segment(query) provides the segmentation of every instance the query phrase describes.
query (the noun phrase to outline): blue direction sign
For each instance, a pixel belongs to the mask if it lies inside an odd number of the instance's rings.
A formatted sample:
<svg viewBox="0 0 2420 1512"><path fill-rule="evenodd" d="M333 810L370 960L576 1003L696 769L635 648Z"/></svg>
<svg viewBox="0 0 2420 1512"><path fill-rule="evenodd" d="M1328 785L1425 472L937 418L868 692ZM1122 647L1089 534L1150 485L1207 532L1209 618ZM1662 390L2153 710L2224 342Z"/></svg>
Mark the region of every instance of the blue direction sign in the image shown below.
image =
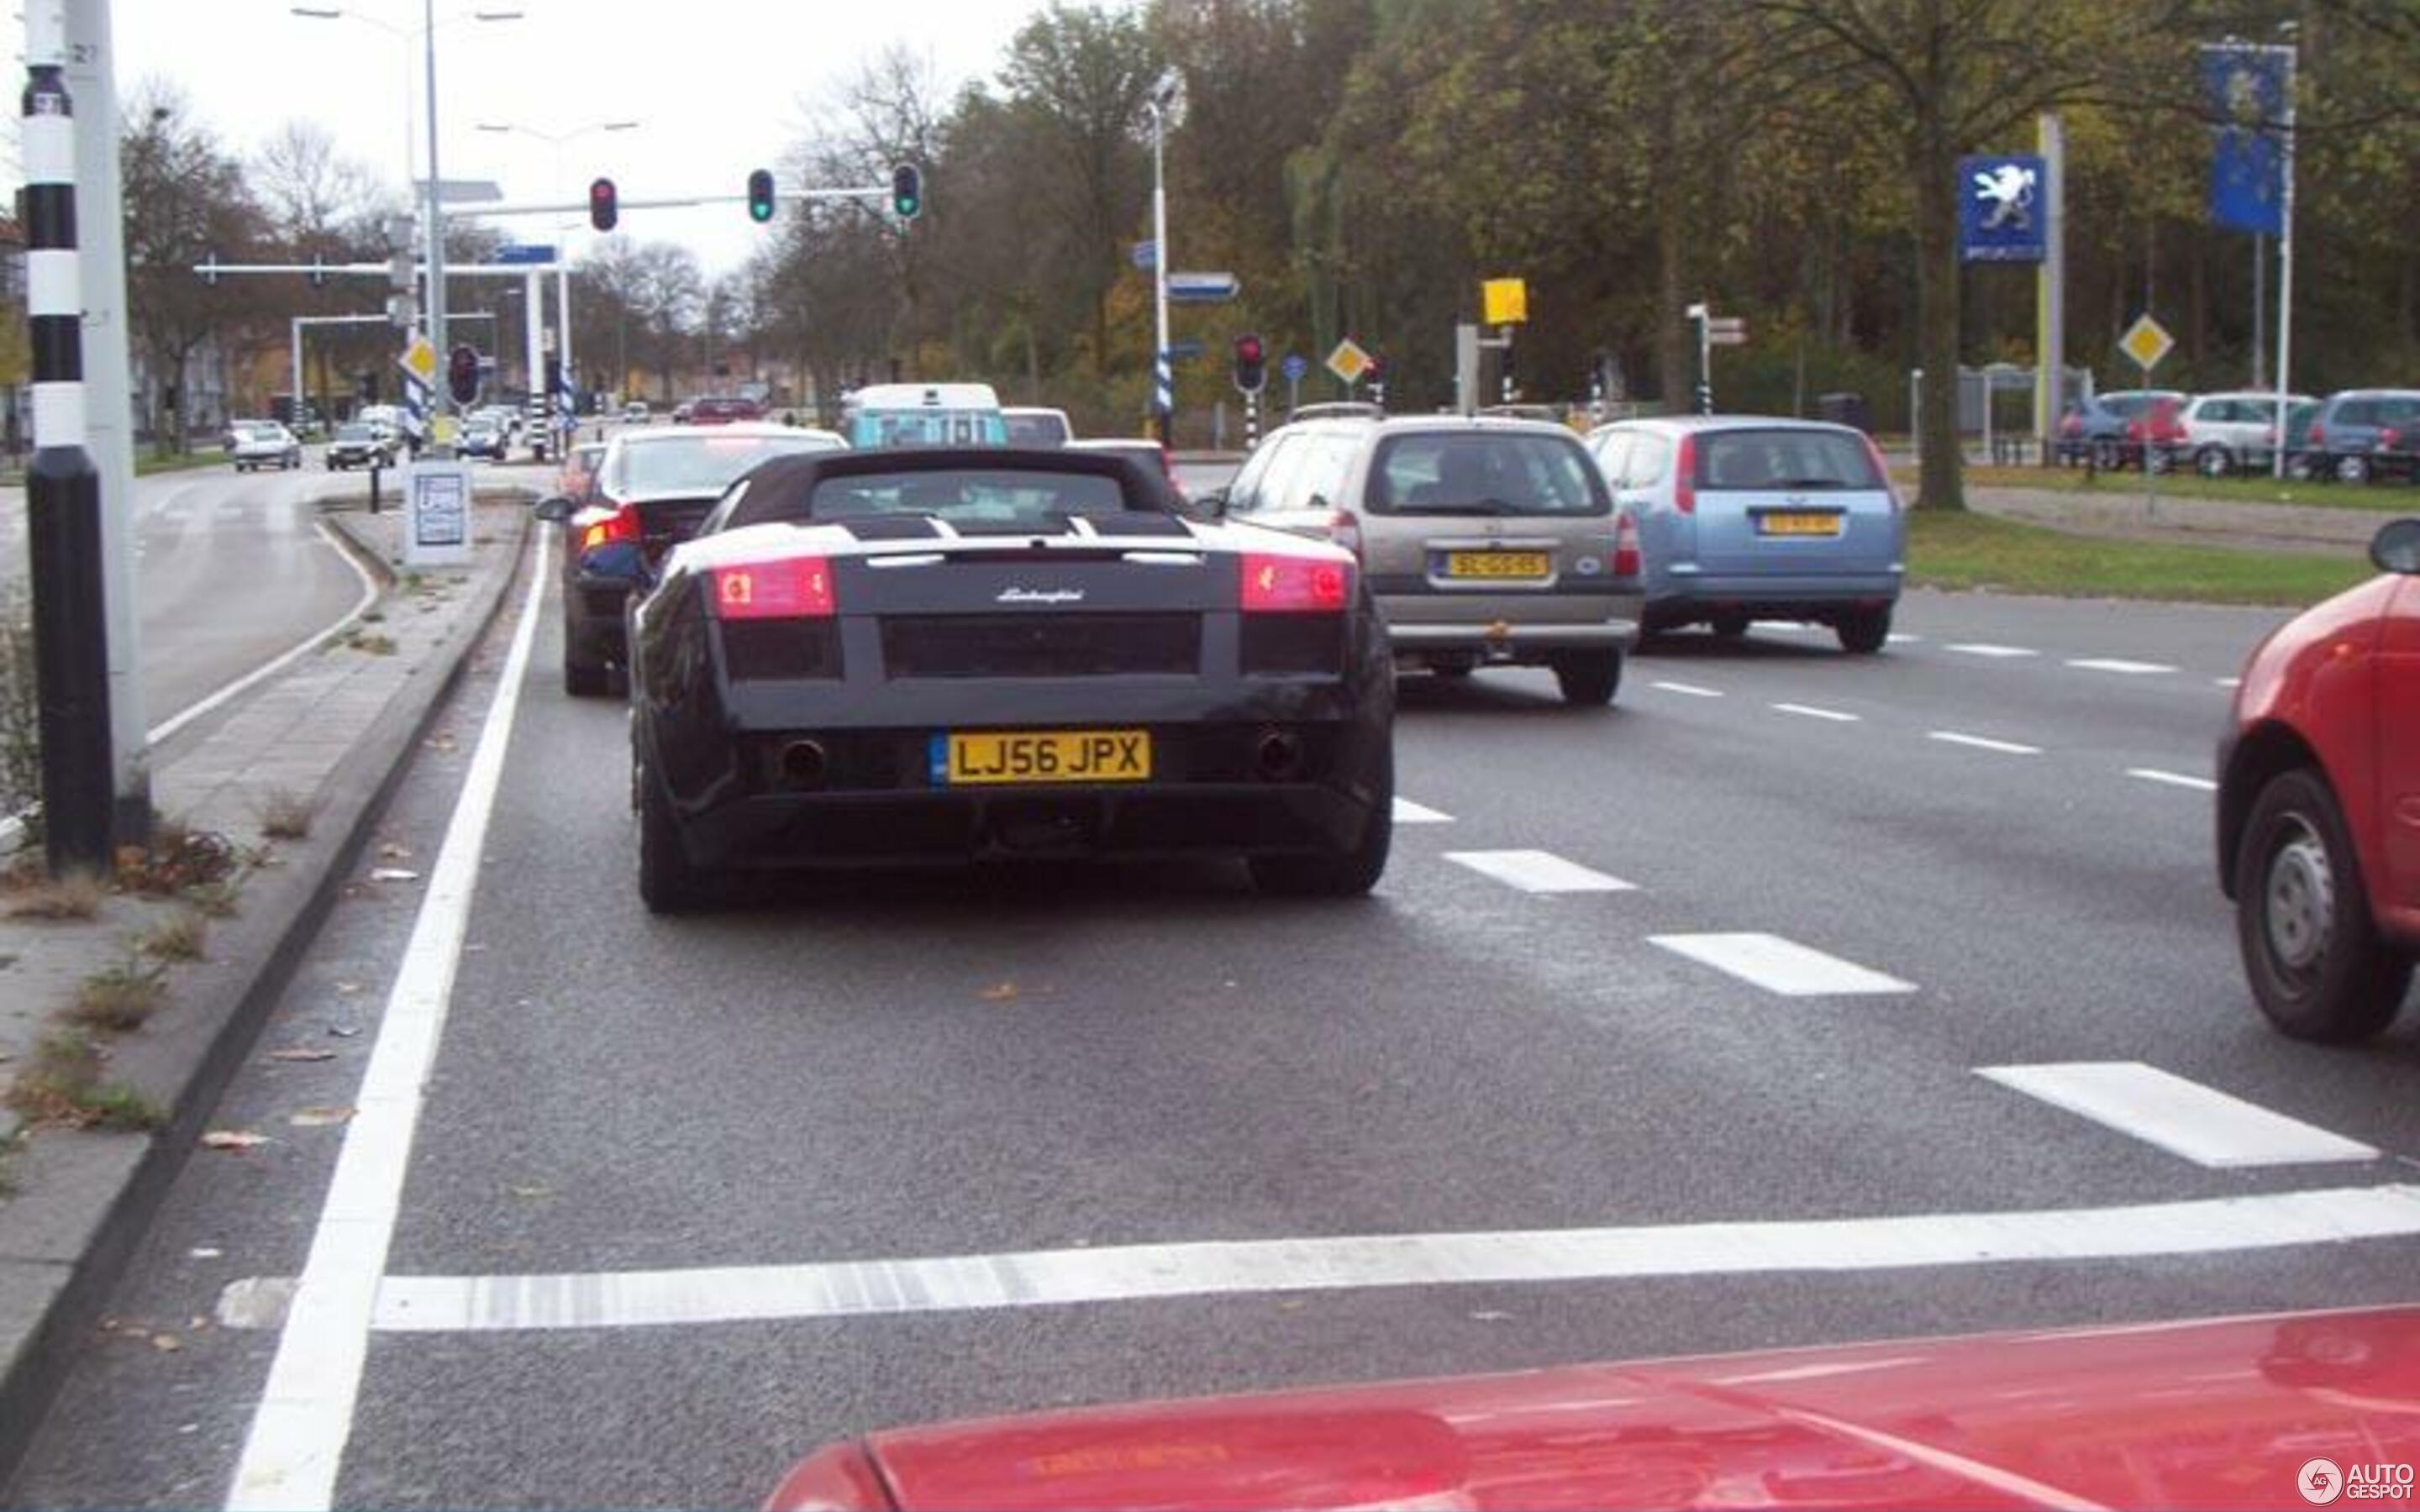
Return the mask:
<svg viewBox="0 0 2420 1512"><path fill-rule="evenodd" d="M547 264L557 260L557 248L550 244L505 244L498 249L490 261L501 265Z"/></svg>
<svg viewBox="0 0 2420 1512"><path fill-rule="evenodd" d="M1963 262L2040 262L2045 259L2047 208L2044 160L2038 156L1988 155L1961 158L1957 177L1961 205L1960 253Z"/></svg>
<svg viewBox="0 0 2420 1512"><path fill-rule="evenodd" d="M1280 369L1283 378L1290 383L1299 383L1309 373L1311 364L1308 359L1298 354L1290 353L1281 361Z"/></svg>
<svg viewBox="0 0 2420 1512"><path fill-rule="evenodd" d="M1171 340L1168 352L1171 361L1188 361L1200 358L1203 351L1203 344L1199 340L1187 338Z"/></svg>
<svg viewBox="0 0 2420 1512"><path fill-rule="evenodd" d="M1131 244L1130 256L1133 267L1139 270L1148 272L1154 270L1157 263L1156 240L1145 239Z"/></svg>
<svg viewBox="0 0 2420 1512"><path fill-rule="evenodd" d="M1233 301L1240 292L1240 281L1234 273L1223 271L1201 272L1171 272L1167 275L1168 297L1172 303L1214 303Z"/></svg>

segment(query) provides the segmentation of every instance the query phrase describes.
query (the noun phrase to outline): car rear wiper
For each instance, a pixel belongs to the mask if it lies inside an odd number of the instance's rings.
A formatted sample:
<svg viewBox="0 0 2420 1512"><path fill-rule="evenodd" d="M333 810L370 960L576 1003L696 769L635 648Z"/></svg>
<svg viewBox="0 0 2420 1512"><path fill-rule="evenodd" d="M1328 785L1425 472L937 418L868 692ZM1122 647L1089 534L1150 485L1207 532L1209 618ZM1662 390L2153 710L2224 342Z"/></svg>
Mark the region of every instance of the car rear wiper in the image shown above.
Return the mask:
<svg viewBox="0 0 2420 1512"><path fill-rule="evenodd" d="M1436 516L1472 515L1481 516L1502 516L1513 513L1512 506L1500 500L1487 499L1464 502L1400 506L1398 513Z"/></svg>
<svg viewBox="0 0 2420 1512"><path fill-rule="evenodd" d="M1838 478L1821 477L1817 478L1797 478L1777 480L1767 486L1781 489L1837 488L1854 486Z"/></svg>

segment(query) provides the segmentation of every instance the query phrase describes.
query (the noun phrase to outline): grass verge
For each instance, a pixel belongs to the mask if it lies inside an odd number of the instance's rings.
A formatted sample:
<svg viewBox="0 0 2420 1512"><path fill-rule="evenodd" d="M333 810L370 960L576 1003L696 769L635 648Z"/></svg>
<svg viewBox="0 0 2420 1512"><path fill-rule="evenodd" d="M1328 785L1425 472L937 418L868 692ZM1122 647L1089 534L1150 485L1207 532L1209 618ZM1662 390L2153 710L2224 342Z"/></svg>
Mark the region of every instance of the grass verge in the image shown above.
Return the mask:
<svg viewBox="0 0 2420 1512"><path fill-rule="evenodd" d="M2420 490L2399 481L2359 486L2319 482L2280 482L2268 478L2204 478L2192 471L2164 473L2156 480L2156 492L2161 499L2199 499L2220 501L2363 510L2388 515L2420 515ZM2007 488L2140 500L2146 492L2146 481L2138 471L2101 472L2088 479L2082 469L1968 466L1962 475L1968 488ZM1893 478L1911 499L1917 493L1918 475L1915 468L1894 468Z"/></svg>
<svg viewBox="0 0 2420 1512"><path fill-rule="evenodd" d="M6 1101L30 1123L80 1128L147 1130L164 1122L164 1111L140 1092L122 1083L101 1081L103 1054L88 1034L73 1028L59 1028L46 1035L8 1089Z"/></svg>
<svg viewBox="0 0 2420 1512"><path fill-rule="evenodd" d="M1920 510L1910 511L1909 582L1916 585L2077 597L2102 597L2300 607L2318 602L2374 575L2366 563L2295 554L2246 552L2209 547L2158 544L2070 533L1975 514Z"/></svg>
<svg viewBox="0 0 2420 1512"><path fill-rule="evenodd" d="M142 1026L165 1003L167 989L165 967L160 963L145 960L138 951L130 951L126 958L88 974L80 984L64 1016L76 1025L111 1033L126 1033Z"/></svg>
<svg viewBox="0 0 2420 1512"><path fill-rule="evenodd" d="M228 459L223 450L214 446L179 455L145 455L137 457L135 467L136 476L147 476L158 473L191 471L227 464Z"/></svg>

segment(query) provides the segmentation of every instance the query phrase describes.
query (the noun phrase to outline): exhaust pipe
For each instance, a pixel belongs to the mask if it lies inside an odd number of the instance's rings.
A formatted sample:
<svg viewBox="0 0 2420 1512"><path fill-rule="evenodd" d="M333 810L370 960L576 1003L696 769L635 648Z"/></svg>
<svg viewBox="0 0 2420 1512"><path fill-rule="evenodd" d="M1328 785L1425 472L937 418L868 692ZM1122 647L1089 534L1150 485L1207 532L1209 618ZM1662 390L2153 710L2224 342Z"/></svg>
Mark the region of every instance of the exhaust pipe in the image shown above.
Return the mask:
<svg viewBox="0 0 2420 1512"><path fill-rule="evenodd" d="M1303 761L1302 741L1296 733L1281 731L1270 731L1263 733L1256 748L1256 764L1259 776L1265 780L1285 780L1299 775Z"/></svg>
<svg viewBox="0 0 2420 1512"><path fill-rule="evenodd" d="M790 742L782 748L779 758L781 775L785 785L798 789L811 789L822 786L827 774L827 758L823 748L814 740L802 739Z"/></svg>

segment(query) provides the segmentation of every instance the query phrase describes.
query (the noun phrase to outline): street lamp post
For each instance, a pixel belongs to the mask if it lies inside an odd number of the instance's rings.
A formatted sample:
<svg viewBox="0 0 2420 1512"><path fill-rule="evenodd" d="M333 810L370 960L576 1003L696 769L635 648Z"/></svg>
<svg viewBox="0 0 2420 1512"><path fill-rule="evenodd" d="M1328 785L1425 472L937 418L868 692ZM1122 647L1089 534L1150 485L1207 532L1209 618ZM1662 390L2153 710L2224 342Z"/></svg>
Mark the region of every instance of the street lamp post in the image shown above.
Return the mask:
<svg viewBox="0 0 2420 1512"><path fill-rule="evenodd" d="M1164 449L1172 443L1173 380L1168 309L1168 272L1170 266L1164 163L1165 120L1175 92L1176 81L1172 74L1160 80L1147 104L1152 125L1154 185L1153 194L1155 301L1154 407L1157 420L1158 438Z"/></svg>
<svg viewBox="0 0 2420 1512"><path fill-rule="evenodd" d="M561 132L550 132L516 123L478 122L476 130L492 134L520 134L547 144L553 147L553 177L550 192L559 196L566 192L564 180L565 150L568 144L591 133L614 133L637 130L642 123L634 118L597 121ZM579 386L574 364L572 324L568 296L568 263L558 248L556 273L556 304L560 332L557 348L561 370L576 394ZM533 391L537 387L537 375L532 375ZM565 229L570 223L560 223L557 229ZM548 410L551 414L551 394Z"/></svg>

